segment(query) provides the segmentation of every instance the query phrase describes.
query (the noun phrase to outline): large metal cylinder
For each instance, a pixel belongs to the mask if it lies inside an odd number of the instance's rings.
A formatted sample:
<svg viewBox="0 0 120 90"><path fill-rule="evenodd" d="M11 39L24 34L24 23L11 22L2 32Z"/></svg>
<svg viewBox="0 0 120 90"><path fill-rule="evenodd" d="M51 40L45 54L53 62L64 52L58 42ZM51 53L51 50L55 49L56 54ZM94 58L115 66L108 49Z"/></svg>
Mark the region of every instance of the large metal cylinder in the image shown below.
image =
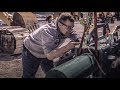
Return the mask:
<svg viewBox="0 0 120 90"><path fill-rule="evenodd" d="M45 78L77 78L80 77L78 78L86 77L92 73L94 71L95 67L94 57L92 55L88 54L83 54L67 62L56 67L52 69L47 73Z"/></svg>

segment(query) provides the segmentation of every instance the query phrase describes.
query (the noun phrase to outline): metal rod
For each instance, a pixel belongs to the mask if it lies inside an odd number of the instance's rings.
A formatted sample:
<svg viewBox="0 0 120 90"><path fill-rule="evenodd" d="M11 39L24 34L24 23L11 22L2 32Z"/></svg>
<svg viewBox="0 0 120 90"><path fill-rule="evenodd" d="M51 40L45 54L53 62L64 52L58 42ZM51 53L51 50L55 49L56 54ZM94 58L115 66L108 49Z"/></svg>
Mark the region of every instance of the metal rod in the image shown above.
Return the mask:
<svg viewBox="0 0 120 90"><path fill-rule="evenodd" d="M97 55L95 55L98 61L99 57L98 59L98 39L97 26L97 12L94 12L94 26L95 28L94 32L95 38L94 36L95 48L95 54Z"/></svg>
<svg viewBox="0 0 120 90"><path fill-rule="evenodd" d="M79 49L77 56L79 56L80 55L82 51L82 47L85 35L85 33L87 29L87 25L85 23L84 28L84 30L81 41Z"/></svg>

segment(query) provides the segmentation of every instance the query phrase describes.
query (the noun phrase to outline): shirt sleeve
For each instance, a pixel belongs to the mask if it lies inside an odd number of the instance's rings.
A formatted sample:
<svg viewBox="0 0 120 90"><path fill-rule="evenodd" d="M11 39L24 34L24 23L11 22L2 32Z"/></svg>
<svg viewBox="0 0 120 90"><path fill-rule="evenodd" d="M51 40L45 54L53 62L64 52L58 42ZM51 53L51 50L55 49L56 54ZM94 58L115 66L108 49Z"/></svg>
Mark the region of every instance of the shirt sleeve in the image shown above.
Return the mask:
<svg viewBox="0 0 120 90"><path fill-rule="evenodd" d="M75 41L81 41L82 36L84 31L84 26L81 25L80 22L75 22L75 25L73 29L70 34L70 37L69 38Z"/></svg>
<svg viewBox="0 0 120 90"><path fill-rule="evenodd" d="M48 30L43 30L41 33L41 37L43 50L46 55L48 53L55 49L58 45L57 45L59 41L56 37L55 39L55 36Z"/></svg>
<svg viewBox="0 0 120 90"><path fill-rule="evenodd" d="M70 34L69 38L74 41L80 41L81 40L80 33L79 35L76 31L72 31Z"/></svg>

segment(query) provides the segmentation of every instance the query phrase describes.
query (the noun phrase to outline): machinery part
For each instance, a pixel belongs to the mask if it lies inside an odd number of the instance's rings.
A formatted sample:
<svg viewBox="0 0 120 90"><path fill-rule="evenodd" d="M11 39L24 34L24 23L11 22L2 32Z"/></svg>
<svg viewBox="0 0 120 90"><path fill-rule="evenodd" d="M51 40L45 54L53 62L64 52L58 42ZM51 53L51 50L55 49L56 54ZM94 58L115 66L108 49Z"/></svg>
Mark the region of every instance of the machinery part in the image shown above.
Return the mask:
<svg viewBox="0 0 120 90"><path fill-rule="evenodd" d="M33 32L35 30L39 27L37 18L36 17L32 12L15 12L13 16L13 19L12 26L20 26L24 28L27 28L29 31L29 33Z"/></svg>
<svg viewBox="0 0 120 90"><path fill-rule="evenodd" d="M78 51L78 48L75 48L71 50L64 54L63 56L59 58L59 60L54 62L54 65L55 67L68 61L72 59L78 55L76 55Z"/></svg>
<svg viewBox="0 0 120 90"><path fill-rule="evenodd" d="M120 25L112 25L113 28L111 29L109 33L107 33L106 29L107 31L106 27L109 27L108 24L98 24L97 26L98 32L98 37L99 35L98 40L98 41L100 45L102 44L107 44L105 45L109 44L112 45L113 43L119 39L120 39ZM95 39L93 39L95 35L94 36L93 30L94 32L94 29L92 30L91 31L89 34L88 38L86 38L88 42L89 46L94 45L93 42L94 44L93 40ZM102 32L102 36L101 34ZM105 43L103 43L103 42L104 42Z"/></svg>
<svg viewBox="0 0 120 90"><path fill-rule="evenodd" d="M12 15L11 15L6 12L0 12L0 19L1 19L9 26L10 26L12 21L14 21L12 19Z"/></svg>
<svg viewBox="0 0 120 90"><path fill-rule="evenodd" d="M92 55L88 54L83 54L71 60L56 67L52 69L47 73L45 78L74 78L81 77L79 78L86 77L92 73L96 68L95 67L94 57Z"/></svg>
<svg viewBox="0 0 120 90"><path fill-rule="evenodd" d="M38 21L35 15L31 12L15 12L14 15L12 15L7 12L0 12L0 19L1 19L9 26L20 26L24 28L27 28L29 30L29 34L30 33L37 29L38 27L39 29Z"/></svg>
<svg viewBox="0 0 120 90"><path fill-rule="evenodd" d="M30 34L32 32L38 28L39 28L38 21L35 15L31 12L15 12L13 16L10 14L6 12L0 12L0 19L1 19L9 26L6 26L0 27L0 55L5 54L3 55L7 55L20 54L22 51L22 47L24 38Z"/></svg>
<svg viewBox="0 0 120 90"><path fill-rule="evenodd" d="M99 57L101 61L103 69L106 73L110 70L110 66L112 62L116 60L117 57L120 57L120 39L118 40L111 45L112 46L108 45L110 46L99 47L99 52L100 56L99 54L100 57Z"/></svg>
<svg viewBox="0 0 120 90"><path fill-rule="evenodd" d="M12 54L10 55L15 54L20 54L22 51L22 47L24 38L29 35L29 31L25 28L23 28L19 26L3 26L5 27L0 27L0 54Z"/></svg>
<svg viewBox="0 0 120 90"><path fill-rule="evenodd" d="M82 51L82 46L84 41L85 33L86 32L88 28L87 29L87 25L84 25L84 31L82 37L81 42L77 56L78 55L80 55Z"/></svg>
<svg viewBox="0 0 120 90"><path fill-rule="evenodd" d="M54 12L53 15L53 19L55 19L59 17L59 15L63 12Z"/></svg>
<svg viewBox="0 0 120 90"><path fill-rule="evenodd" d="M101 73L97 67L97 63L94 61L95 59L93 56L86 51L87 53L87 54L85 53L79 56L64 63L52 69L46 74L46 78L82 78L87 77L91 75L92 75L93 79L95 76L95 78L104 77L114 77L119 73L119 69L118 69L120 66L119 62L120 56L120 39L119 39L110 46L102 47L100 48L99 46L99 62L103 70L106 74L104 75ZM92 49L94 53L92 54L95 54L95 48L94 50ZM115 64L115 66L113 67L112 64ZM111 69L111 68L115 68L113 69L115 70ZM115 67L116 66L117 64L117 67Z"/></svg>

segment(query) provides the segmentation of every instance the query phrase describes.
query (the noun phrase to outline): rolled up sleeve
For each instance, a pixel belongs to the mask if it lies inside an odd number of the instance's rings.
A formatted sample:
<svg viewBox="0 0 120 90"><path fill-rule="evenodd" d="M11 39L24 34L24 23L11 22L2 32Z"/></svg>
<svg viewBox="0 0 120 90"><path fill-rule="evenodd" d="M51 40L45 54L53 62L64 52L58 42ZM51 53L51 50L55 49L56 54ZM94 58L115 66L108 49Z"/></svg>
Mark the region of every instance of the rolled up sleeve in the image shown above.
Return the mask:
<svg viewBox="0 0 120 90"><path fill-rule="evenodd" d="M80 41L81 39L80 34L76 34L78 33L76 31L72 31L70 34L69 38L74 41Z"/></svg>

